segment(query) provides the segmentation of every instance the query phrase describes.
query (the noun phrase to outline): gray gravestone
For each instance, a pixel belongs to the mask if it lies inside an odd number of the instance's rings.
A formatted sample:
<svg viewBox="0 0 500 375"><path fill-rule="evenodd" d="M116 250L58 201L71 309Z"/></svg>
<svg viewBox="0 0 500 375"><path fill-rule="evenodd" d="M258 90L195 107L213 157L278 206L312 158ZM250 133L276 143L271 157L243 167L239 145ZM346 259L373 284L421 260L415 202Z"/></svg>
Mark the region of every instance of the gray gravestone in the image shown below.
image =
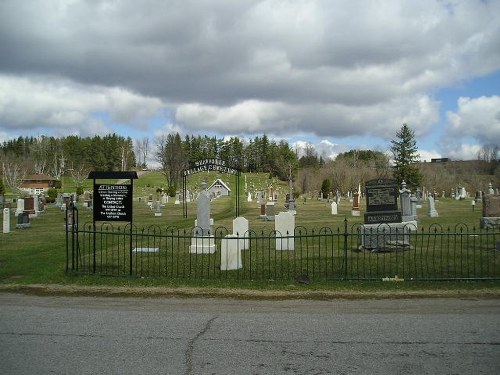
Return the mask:
<svg viewBox="0 0 500 375"><path fill-rule="evenodd" d="M362 248L374 251L383 251L409 248L409 232L415 228L406 222L402 222L402 215L399 209L397 200L400 193L396 180L390 179L376 179L365 182L367 211L364 217L364 223L361 227L361 242ZM408 203L408 209L410 209L409 201Z"/></svg>
<svg viewBox="0 0 500 375"><path fill-rule="evenodd" d="M483 196L482 216L480 220L480 227L483 229L495 229L500 228L500 195L494 195L488 194Z"/></svg>
<svg viewBox="0 0 500 375"><path fill-rule="evenodd" d="M428 209L428 216L431 217L438 217L439 215L435 207L435 201L433 196L431 194L428 199L429 204Z"/></svg>
<svg viewBox="0 0 500 375"><path fill-rule="evenodd" d="M199 236L211 234L210 219L210 207L211 199L209 194L206 188L207 184L204 182L202 185L202 190L199 195L197 201L197 227L195 230L195 235Z"/></svg>
<svg viewBox="0 0 500 375"><path fill-rule="evenodd" d="M215 253L215 242L211 227L210 210L210 204L211 200L209 192L206 189L207 185L204 181L202 184L202 190L198 196L197 201L197 213L196 226L193 232L193 237L191 242L190 251L192 253L200 254L207 253Z"/></svg>
<svg viewBox="0 0 500 375"><path fill-rule="evenodd" d="M412 214L411 211L410 190L406 188L406 184L404 180L401 185L402 185L402 189L399 191L400 195L400 202L402 214L402 221L408 221L413 220Z"/></svg>

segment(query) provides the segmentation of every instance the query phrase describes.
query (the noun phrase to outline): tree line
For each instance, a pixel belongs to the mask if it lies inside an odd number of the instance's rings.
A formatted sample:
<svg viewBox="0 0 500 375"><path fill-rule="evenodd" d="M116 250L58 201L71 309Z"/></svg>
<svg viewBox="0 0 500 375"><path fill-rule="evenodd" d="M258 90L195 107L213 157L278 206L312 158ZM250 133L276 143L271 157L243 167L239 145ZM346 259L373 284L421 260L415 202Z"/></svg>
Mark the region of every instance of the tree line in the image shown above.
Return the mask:
<svg viewBox="0 0 500 375"><path fill-rule="evenodd" d="M149 168L152 163L164 174L169 192L174 194L180 185L182 170L189 168L196 161L215 158L227 161L242 172L263 172L282 180L293 179L296 192L301 193L325 191L325 193L338 190L343 194L357 189L359 185L373 178L395 178L400 184L403 179L412 190L424 186L445 190L458 183L472 183L445 170L436 179L436 174L418 162L418 151L413 131L404 123L391 142L392 164L387 152L355 149L337 155L336 160L324 159L310 143L299 153L284 140L272 140L266 135L257 136L246 142L237 137L218 138L214 136L187 135L183 138L177 133L162 135L154 139L144 138L135 140L114 134L89 137L70 136L58 138L45 136L31 137L20 137L0 143L0 156L2 180L12 191L16 191L22 179L29 174L47 174L59 180L63 175L72 177L76 185L80 186L91 170L117 171ZM483 148L478 158L490 165L489 175L499 176L498 147L494 145Z"/></svg>

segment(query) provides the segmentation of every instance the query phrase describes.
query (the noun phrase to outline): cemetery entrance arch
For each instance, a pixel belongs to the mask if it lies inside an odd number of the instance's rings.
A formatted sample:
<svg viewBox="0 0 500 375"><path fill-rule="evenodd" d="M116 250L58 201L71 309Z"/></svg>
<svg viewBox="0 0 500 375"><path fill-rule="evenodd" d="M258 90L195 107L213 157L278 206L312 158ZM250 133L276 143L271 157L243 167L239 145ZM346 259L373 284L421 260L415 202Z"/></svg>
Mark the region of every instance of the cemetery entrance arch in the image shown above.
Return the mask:
<svg viewBox="0 0 500 375"><path fill-rule="evenodd" d="M238 218L240 209L240 184L239 179L242 171L231 165L227 161L213 158L215 159L203 159L195 162L187 169L183 170L182 174L183 176L183 214L186 219L187 217L187 177L190 175L206 171L213 171L223 173L231 174L236 176L236 190L235 188L236 202L235 214Z"/></svg>

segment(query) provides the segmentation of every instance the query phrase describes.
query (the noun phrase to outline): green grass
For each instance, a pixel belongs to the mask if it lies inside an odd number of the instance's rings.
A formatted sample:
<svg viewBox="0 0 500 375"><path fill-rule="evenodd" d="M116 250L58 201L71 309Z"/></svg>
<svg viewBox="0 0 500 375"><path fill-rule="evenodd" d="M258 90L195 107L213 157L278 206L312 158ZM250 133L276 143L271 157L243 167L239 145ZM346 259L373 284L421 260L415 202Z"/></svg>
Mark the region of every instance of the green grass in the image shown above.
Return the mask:
<svg viewBox="0 0 500 375"><path fill-rule="evenodd" d="M253 280L238 278L236 272L215 280L204 280L157 277L109 277L89 275L83 276L65 272L66 258L64 212L50 205L45 213L31 221L33 227L26 229L15 229L15 217L11 216L11 232L7 234L0 233L0 283L12 285L41 284L51 284L85 286L138 287L193 287L226 288L303 291L328 290L358 291L425 290L473 289L478 287L493 290L500 289L499 282L468 283L464 282L443 282L397 283L338 281L319 279L308 285L296 284L292 278L283 281ZM162 186L163 178L159 173L149 172L134 182L134 225L140 228L150 228L156 226L160 228L175 227L188 230L192 228L196 214L196 203L188 204L188 219L183 218L182 205L174 205L172 199L162 211L163 217L156 217L146 204L138 201L138 197L146 197ZM362 223L363 217L351 217L351 204L345 199L341 201L338 215L331 216L329 203L310 198L304 203L302 198L297 201L296 225L304 227L309 231L317 231L324 227L343 231L345 218L350 230ZM428 218L426 202L419 211L420 227L439 226L454 232L466 227L470 230L477 229L481 215L481 205L472 210L470 200L460 201L441 199L435 204L440 216L436 218ZM356 252L356 244L352 243L349 249L349 267L363 267L369 272L379 272L381 266L388 267L387 276L403 275L408 264L400 262L402 255L408 263L411 259L411 254L373 254ZM247 202L244 192L244 176L240 178L241 190L241 215L249 219L251 230L258 234L263 233L268 234L274 230L274 223L260 219L260 209L255 201ZM231 231L235 210L234 196L215 200L211 206L212 215L216 227L224 227ZM247 184L264 189L270 181L265 174L247 175ZM198 174L189 177L188 184L193 191L205 177L210 183L217 175ZM338 258L333 260L334 264L321 263L323 258L312 257L310 261L321 267L334 267L337 271L342 266ZM80 224L92 222L91 212L80 207ZM454 255L454 262L470 262L469 254ZM277 210L283 206L286 186L283 182ZM224 180L235 186L234 177L222 175ZM443 251L438 240L431 251ZM197 263L205 262L210 256L198 256ZM259 272L265 275L267 268L262 264ZM293 253L288 252L279 256L291 257ZM430 264L421 264L417 266L425 269ZM71 192L69 181L64 188ZM370 269L362 263L369 261ZM269 258L269 262L276 262L275 258ZM364 212L363 201L360 212ZM328 248L329 244L325 243L323 248ZM85 188L91 190L91 184ZM319 251L313 247L310 251ZM195 272L202 272L197 267Z"/></svg>

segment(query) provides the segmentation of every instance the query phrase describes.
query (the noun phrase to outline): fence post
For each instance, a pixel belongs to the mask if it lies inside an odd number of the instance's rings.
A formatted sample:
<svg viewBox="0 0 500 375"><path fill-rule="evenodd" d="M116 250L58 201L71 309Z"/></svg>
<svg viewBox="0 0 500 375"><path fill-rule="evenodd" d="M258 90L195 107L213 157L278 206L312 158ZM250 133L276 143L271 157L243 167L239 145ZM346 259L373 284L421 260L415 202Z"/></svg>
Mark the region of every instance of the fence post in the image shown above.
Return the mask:
<svg viewBox="0 0 500 375"><path fill-rule="evenodd" d="M347 252L348 248L347 244L348 238L348 222L346 217L345 216L344 223L344 280L347 279Z"/></svg>

